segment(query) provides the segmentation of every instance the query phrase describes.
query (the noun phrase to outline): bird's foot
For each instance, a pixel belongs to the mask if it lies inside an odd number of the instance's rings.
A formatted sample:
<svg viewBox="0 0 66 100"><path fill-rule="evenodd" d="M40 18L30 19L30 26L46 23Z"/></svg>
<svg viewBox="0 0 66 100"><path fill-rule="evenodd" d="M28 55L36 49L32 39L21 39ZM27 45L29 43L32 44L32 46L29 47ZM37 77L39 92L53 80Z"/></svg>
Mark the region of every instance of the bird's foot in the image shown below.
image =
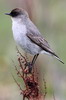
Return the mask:
<svg viewBox="0 0 66 100"><path fill-rule="evenodd" d="M27 66L30 74L32 70L33 65L32 67L32 62L28 62L25 64L26 68Z"/></svg>

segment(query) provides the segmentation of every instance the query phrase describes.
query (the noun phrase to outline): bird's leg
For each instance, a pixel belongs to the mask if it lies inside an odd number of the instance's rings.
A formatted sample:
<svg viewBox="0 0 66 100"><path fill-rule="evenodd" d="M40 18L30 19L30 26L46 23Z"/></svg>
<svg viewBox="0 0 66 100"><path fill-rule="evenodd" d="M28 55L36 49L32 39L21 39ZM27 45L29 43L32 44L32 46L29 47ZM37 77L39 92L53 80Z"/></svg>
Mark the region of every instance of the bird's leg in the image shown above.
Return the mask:
<svg viewBox="0 0 66 100"><path fill-rule="evenodd" d="M29 73L31 73L33 67L37 58L39 54L37 54L33 57L32 62L27 62L26 66L30 67L29 68Z"/></svg>
<svg viewBox="0 0 66 100"><path fill-rule="evenodd" d="M36 61L39 54L36 54L33 58L32 62L31 63L32 67L35 63L35 61Z"/></svg>
<svg viewBox="0 0 66 100"><path fill-rule="evenodd" d="M30 74L31 73L33 66L34 68L35 61L36 61L39 54L38 54L34 55L34 56L32 60L32 62L28 62L24 65L27 66L28 66L29 70Z"/></svg>
<svg viewBox="0 0 66 100"><path fill-rule="evenodd" d="M35 61L36 61L39 54L38 54L34 55L34 56L32 60L32 62L28 62L24 65L27 66L28 66L29 70L29 73L31 73L33 66L34 68Z"/></svg>

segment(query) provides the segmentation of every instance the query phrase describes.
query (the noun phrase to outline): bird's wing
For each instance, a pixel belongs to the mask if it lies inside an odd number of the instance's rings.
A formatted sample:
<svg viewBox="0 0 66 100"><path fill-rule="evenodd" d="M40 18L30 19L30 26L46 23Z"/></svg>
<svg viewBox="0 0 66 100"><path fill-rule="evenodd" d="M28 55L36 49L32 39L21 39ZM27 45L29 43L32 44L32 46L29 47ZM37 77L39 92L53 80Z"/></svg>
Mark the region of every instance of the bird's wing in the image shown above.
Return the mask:
<svg viewBox="0 0 66 100"><path fill-rule="evenodd" d="M31 32L30 34L26 34L29 39L34 43L38 45L40 47L47 52L51 53L52 55L53 52L50 47L47 41L39 34L38 35L34 34L34 36Z"/></svg>
<svg viewBox="0 0 66 100"><path fill-rule="evenodd" d="M30 34L26 34L29 39L34 43L40 47L44 50L57 58L60 62L64 64L64 63L55 53L54 51L53 53L53 51L50 47L47 41L39 34L35 34L29 33Z"/></svg>

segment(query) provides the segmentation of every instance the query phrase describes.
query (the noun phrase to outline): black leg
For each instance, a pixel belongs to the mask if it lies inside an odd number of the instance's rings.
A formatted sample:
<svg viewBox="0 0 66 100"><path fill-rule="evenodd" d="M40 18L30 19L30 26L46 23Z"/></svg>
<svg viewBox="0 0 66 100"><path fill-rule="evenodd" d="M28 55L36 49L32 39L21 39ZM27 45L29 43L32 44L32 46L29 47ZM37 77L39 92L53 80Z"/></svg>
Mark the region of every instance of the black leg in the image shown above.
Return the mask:
<svg viewBox="0 0 66 100"><path fill-rule="evenodd" d="M36 61L39 54L37 54L33 57L32 64L31 62L32 66L35 64L35 60Z"/></svg>
<svg viewBox="0 0 66 100"><path fill-rule="evenodd" d="M29 73L31 73L33 66L34 68L35 61L36 61L39 54L37 54L33 57L32 62L27 62L26 66L30 67L29 68Z"/></svg>
<svg viewBox="0 0 66 100"><path fill-rule="evenodd" d="M29 71L31 74L32 68L33 68L36 61L39 54L36 54L33 58L33 59L30 66Z"/></svg>

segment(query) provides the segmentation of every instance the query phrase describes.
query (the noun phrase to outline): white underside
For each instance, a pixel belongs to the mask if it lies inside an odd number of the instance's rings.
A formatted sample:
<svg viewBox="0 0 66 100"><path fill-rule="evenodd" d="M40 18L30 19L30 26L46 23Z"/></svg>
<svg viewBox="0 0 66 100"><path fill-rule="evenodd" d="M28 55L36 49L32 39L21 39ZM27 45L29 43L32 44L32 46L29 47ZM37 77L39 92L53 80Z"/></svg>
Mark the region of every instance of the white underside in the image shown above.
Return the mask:
<svg viewBox="0 0 66 100"><path fill-rule="evenodd" d="M20 20L12 19L12 29L14 38L17 44L21 46L22 50L23 48L25 52L29 53L34 55L38 53L42 54L46 54L51 55L51 54L43 50L41 49L43 48L41 48L37 45L34 43L29 40L31 39L28 39L27 35L26 37L27 30L26 25L22 24L24 23L19 23Z"/></svg>
<svg viewBox="0 0 66 100"><path fill-rule="evenodd" d="M26 25L22 24L24 23L19 23L19 22L14 20L13 18L12 21L13 19L12 23L13 21L12 26L13 34L14 38L18 45L20 45L23 50L24 48L24 51L34 55L41 52L42 50L39 46L32 42L30 40L26 35L27 31Z"/></svg>
<svg viewBox="0 0 66 100"><path fill-rule="evenodd" d="M42 54L52 55L50 53L43 50L39 53Z"/></svg>

